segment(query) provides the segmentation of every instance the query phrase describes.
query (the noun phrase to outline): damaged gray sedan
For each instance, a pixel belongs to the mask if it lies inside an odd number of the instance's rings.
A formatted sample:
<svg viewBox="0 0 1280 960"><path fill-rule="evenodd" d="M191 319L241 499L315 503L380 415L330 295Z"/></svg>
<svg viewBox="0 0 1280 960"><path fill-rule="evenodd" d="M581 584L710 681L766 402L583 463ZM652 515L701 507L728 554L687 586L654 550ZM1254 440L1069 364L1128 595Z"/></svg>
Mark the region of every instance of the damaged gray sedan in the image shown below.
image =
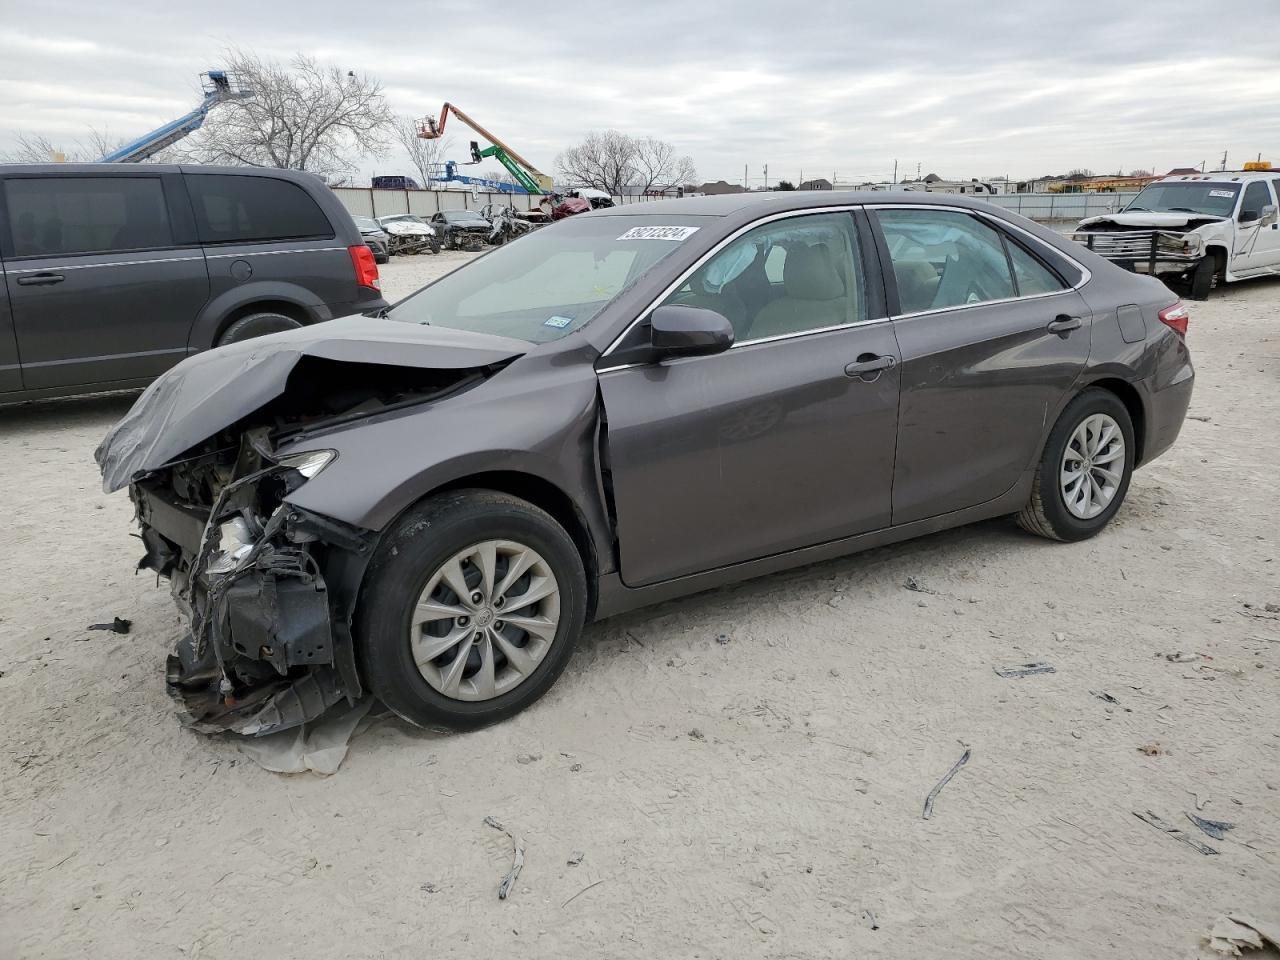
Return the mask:
<svg viewBox="0 0 1280 960"><path fill-rule="evenodd" d="M1014 515L1029 532L1068 542L1097 534L1122 505L1133 469L1163 452L1178 434L1193 386L1184 309L1157 280L1131 275L1049 231L997 209L948 196L796 193L660 201L585 214L523 237L442 278L379 316L348 318L194 355L153 384L96 451L108 491L129 486L146 551L139 565L167 578L189 626L169 663L169 681L200 726L259 735L299 724L371 692L412 723L465 729L510 716L544 694L564 668L586 622L649 603L994 516Z"/></svg>

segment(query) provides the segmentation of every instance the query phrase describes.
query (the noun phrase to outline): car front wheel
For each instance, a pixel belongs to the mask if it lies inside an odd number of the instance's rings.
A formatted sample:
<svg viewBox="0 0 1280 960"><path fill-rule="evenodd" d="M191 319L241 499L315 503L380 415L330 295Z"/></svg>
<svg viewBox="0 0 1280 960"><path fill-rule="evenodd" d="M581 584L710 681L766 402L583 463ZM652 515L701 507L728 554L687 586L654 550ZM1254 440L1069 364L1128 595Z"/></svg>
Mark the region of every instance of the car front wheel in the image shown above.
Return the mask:
<svg viewBox="0 0 1280 960"><path fill-rule="evenodd" d="M1127 493L1135 460L1134 431L1128 410L1115 394L1097 387L1084 390L1067 405L1048 437L1037 472L1029 502L1017 516L1018 524L1031 533L1059 541L1080 541L1100 532L1117 512Z"/></svg>
<svg viewBox="0 0 1280 960"><path fill-rule="evenodd" d="M434 496L409 512L383 541L367 572L357 614L356 635L364 675L371 690L399 716L420 726L468 729L505 719L533 703L552 686L570 658L585 621L587 589L583 562L571 538L550 515L523 500L494 491L462 490Z"/></svg>

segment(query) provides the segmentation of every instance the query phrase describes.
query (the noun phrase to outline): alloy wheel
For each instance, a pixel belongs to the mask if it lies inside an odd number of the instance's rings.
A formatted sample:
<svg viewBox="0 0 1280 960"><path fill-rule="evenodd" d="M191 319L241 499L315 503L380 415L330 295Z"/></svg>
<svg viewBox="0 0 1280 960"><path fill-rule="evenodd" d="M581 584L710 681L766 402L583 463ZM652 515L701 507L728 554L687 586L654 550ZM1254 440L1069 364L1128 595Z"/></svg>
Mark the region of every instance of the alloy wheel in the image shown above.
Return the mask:
<svg viewBox="0 0 1280 960"><path fill-rule="evenodd" d="M529 678L547 654L555 638L560 618L560 586L549 564L536 550L513 540L485 540L456 553L431 574L411 613L409 639L414 660L424 680L444 696L465 701L488 700L505 694Z"/></svg>
<svg viewBox="0 0 1280 960"><path fill-rule="evenodd" d="M1106 510L1116 496L1124 476L1125 462L1125 449L1123 433L1118 423L1109 414L1097 413L1084 418L1072 433L1063 454L1060 473L1060 489L1066 507L1074 517L1084 520L1093 519Z"/></svg>

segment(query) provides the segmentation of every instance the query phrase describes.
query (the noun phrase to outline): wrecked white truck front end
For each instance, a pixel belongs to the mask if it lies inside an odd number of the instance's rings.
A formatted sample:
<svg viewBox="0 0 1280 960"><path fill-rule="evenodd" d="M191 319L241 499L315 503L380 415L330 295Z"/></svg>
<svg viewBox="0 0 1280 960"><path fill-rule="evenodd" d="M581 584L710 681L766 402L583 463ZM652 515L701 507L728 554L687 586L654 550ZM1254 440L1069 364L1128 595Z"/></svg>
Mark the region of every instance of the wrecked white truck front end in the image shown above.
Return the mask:
<svg viewBox="0 0 1280 960"><path fill-rule="evenodd" d="M1135 272L1153 275L1184 275L1195 269L1213 246L1231 249L1231 221L1220 217L1190 214L1146 212L1122 212L1082 220L1070 237L1097 254Z"/></svg>
<svg viewBox="0 0 1280 960"><path fill-rule="evenodd" d="M483 382L521 352L526 345L496 337L456 334L382 319L357 317L247 342L192 357L153 383L95 452L108 492L129 485L145 551L138 566L167 579L187 626L168 661L168 688L184 704L188 722L200 729L259 736L308 722L343 700L353 703L363 694L350 628L362 578L380 534L299 507L289 498L313 478L335 467L337 453L324 445L325 430L441 401Z"/></svg>

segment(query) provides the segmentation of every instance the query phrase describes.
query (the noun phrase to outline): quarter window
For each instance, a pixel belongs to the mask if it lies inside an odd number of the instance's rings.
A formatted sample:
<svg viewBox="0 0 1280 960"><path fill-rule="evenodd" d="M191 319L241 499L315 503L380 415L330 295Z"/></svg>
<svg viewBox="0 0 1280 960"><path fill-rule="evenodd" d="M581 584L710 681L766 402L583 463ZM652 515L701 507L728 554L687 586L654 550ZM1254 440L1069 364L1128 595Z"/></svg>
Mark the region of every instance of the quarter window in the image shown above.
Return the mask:
<svg viewBox="0 0 1280 960"><path fill-rule="evenodd" d="M738 343L844 325L867 319L865 285L857 236L850 214L843 213L799 216L763 225L742 235L712 257L663 303L713 309L729 319Z"/></svg>
<svg viewBox="0 0 1280 960"><path fill-rule="evenodd" d="M1006 237L1005 242L1013 269L1019 296L1029 296L1055 292L1066 288L1056 275L1015 242Z"/></svg>
<svg viewBox="0 0 1280 960"><path fill-rule="evenodd" d="M915 313L1011 298L1016 294L1001 236L995 229L966 214L948 210L877 210L877 215L888 246L898 290L901 313Z"/></svg>
<svg viewBox="0 0 1280 960"><path fill-rule="evenodd" d="M55 177L5 180L5 190L13 248L17 257L45 257L74 254L164 248L174 244L160 178L153 177Z"/></svg>
<svg viewBox="0 0 1280 960"><path fill-rule="evenodd" d="M334 237L333 227L311 196L301 187L289 181L275 178L246 175L193 174L186 177L200 237L203 243L254 242L291 239L330 239Z"/></svg>

